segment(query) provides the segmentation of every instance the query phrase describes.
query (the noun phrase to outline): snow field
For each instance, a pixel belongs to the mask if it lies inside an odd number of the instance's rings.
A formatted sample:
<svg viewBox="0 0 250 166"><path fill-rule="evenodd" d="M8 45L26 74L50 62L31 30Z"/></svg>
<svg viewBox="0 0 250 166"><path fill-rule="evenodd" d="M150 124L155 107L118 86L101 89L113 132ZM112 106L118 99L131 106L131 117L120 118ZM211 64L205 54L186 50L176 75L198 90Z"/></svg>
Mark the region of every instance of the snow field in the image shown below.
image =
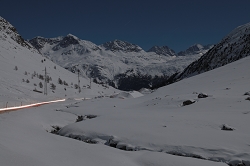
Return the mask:
<svg viewBox="0 0 250 166"><path fill-rule="evenodd" d="M66 136L73 135L84 136L98 141L102 144L107 144L108 139L112 138L118 148L126 145L134 150L143 150L173 154L190 157L197 157L212 161L221 161L228 164L244 162L245 164L249 162L250 155L249 142L250 138L249 119L249 102L244 94L249 91L249 86L250 76L248 76L248 66L250 58L248 57L231 64L203 74L176 83L160 89L151 94L135 99L128 99L124 100L118 99L103 99L87 101L83 103L78 103L76 107L61 110L81 115L88 114L98 115L93 119L71 124L64 127L59 131L59 135ZM191 105L182 106L183 100L192 99L197 101ZM225 131L221 129L224 124L232 127L236 130L230 131ZM206 93L210 96L206 98L197 98L200 92Z"/></svg>

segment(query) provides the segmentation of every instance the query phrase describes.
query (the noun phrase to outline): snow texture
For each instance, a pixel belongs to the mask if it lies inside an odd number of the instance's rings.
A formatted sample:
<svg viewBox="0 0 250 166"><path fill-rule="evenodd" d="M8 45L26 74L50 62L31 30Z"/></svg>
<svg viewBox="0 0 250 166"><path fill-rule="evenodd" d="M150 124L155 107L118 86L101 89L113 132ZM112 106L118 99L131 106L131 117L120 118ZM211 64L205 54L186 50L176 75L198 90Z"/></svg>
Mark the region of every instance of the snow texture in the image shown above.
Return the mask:
<svg viewBox="0 0 250 166"><path fill-rule="evenodd" d="M53 63L53 62L19 43L1 27L0 35L0 99L2 107L10 104L27 103L41 101L47 101L57 98L68 98L63 102L44 105L0 114L0 165L9 166L25 166L29 165L44 166L58 165L63 166L73 165L78 166L82 165L137 166L147 166L154 165L159 166L174 165L197 166L224 166L229 165L236 166L241 165L250 166L250 120L249 101L245 100L250 90L249 85L250 80L249 69L250 58L249 56L205 73L185 79L152 92L146 89L141 90L144 96L138 92L122 92L107 86L103 86L92 83L90 90L89 79L80 78L81 93L74 86L77 82L77 75L70 72ZM47 96L32 90L44 91L39 86L39 75L44 72L45 66L51 78L50 82L56 85L55 91L49 88ZM68 39L76 43L81 41L72 35L68 35ZM182 103L187 100L196 101L191 105L183 107ZM197 98L200 93L209 94L207 98ZM229 131L221 130L224 126L234 129ZM58 46L63 47L67 46L67 40ZM69 84L60 84L59 78ZM85 42L90 45L97 49L93 44ZM111 98L114 94L120 97ZM63 41L58 38L59 42Z"/></svg>

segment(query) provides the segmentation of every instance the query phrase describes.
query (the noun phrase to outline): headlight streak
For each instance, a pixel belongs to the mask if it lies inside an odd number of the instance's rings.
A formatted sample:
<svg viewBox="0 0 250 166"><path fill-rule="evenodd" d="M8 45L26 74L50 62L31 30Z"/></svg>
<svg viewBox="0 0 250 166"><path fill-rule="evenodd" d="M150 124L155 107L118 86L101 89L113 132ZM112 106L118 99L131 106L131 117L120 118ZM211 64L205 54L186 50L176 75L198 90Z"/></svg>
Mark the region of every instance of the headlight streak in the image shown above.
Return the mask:
<svg viewBox="0 0 250 166"><path fill-rule="evenodd" d="M28 105L19 106L6 108L2 108L0 109L0 113L2 113L8 111L16 110L25 108L34 107L47 104L52 103L61 102L67 100L65 99L62 99L58 100L44 102L36 103Z"/></svg>

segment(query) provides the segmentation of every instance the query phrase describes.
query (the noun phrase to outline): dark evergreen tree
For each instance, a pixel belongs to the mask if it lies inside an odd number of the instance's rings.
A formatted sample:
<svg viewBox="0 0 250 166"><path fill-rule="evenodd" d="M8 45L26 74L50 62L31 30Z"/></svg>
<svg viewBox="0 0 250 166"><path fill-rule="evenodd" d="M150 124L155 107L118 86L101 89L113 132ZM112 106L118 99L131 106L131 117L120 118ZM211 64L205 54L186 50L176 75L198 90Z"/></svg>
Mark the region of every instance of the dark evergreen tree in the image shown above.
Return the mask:
<svg viewBox="0 0 250 166"><path fill-rule="evenodd" d="M55 90L56 88L56 84L55 86L52 82L50 85L52 90Z"/></svg>
<svg viewBox="0 0 250 166"><path fill-rule="evenodd" d="M39 84L40 89L41 88L43 88L43 85L41 81Z"/></svg>

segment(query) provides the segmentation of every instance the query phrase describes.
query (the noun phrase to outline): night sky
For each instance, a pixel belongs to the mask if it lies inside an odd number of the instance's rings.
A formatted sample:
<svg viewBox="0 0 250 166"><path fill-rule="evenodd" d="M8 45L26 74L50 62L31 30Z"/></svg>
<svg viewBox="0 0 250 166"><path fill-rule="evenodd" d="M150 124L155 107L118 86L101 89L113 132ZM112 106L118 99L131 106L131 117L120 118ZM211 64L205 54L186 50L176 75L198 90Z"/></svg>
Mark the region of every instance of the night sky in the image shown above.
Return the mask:
<svg viewBox="0 0 250 166"><path fill-rule="evenodd" d="M196 43L204 44L216 44L226 35L235 28L240 25L250 22L250 0L170 0L128 0L124 1L120 0L63 0L15 0L0 2L0 15L16 27L19 33L26 39L30 39L36 36L50 37L64 36L70 33L84 40L89 40L98 45L111 40L118 39L139 45L146 51L154 45L162 46L166 45L178 52L186 49L190 46Z"/></svg>

